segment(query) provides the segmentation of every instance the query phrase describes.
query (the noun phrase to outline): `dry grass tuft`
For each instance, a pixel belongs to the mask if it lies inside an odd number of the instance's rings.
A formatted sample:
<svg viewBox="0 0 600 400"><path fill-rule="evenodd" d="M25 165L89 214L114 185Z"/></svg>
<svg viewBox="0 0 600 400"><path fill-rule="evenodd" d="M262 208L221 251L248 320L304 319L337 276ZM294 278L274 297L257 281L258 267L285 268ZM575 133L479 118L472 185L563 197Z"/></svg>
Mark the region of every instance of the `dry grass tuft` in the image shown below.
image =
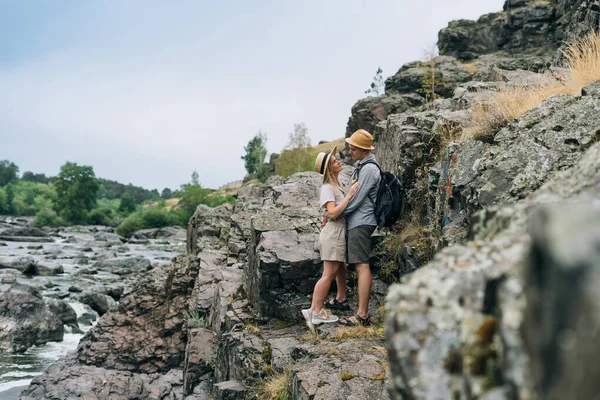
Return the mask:
<svg viewBox="0 0 600 400"><path fill-rule="evenodd" d="M384 337L385 333L383 326L378 326L364 327L359 325L359 326L348 327L344 327L337 330L332 333L329 337L330 340L338 342L341 342L352 339L367 339L371 340L380 339Z"/></svg>
<svg viewBox="0 0 600 400"><path fill-rule="evenodd" d="M350 372L344 371L340 373L340 378L344 381L352 379L357 376L357 375Z"/></svg>
<svg viewBox="0 0 600 400"><path fill-rule="evenodd" d="M468 73L472 74L476 74L479 72L479 68L474 64L472 63L468 63L458 62L458 66L459 65L465 69Z"/></svg>
<svg viewBox="0 0 600 400"><path fill-rule="evenodd" d="M462 136L463 141L473 138L479 140L488 141L493 138L496 131L508 122L529 111L539 106L544 100L553 95L560 94L571 94L580 95L583 87L600 79L600 34L593 30L588 36L575 40L566 46L563 52L566 63L566 71L564 82L556 81L557 83L534 86L519 86L501 90L491 101L475 105L470 123L466 127Z"/></svg>
<svg viewBox="0 0 600 400"><path fill-rule="evenodd" d="M540 86L536 87L518 86L508 89L500 91L490 102L477 104L473 109L471 120L464 132L467 138L472 138L479 140L487 141L492 138L497 130L502 127L508 122L529 111L539 106L544 100L553 95L572 93L572 90L557 81L555 86Z"/></svg>
<svg viewBox="0 0 600 400"><path fill-rule="evenodd" d="M389 362L385 361L382 361L381 364L383 368L382 369L380 373L368 379L375 381L380 381L384 380L389 366Z"/></svg>
<svg viewBox="0 0 600 400"><path fill-rule="evenodd" d="M329 355L339 355L341 353L339 349L335 347L333 347L329 349L327 353Z"/></svg>
<svg viewBox="0 0 600 400"><path fill-rule="evenodd" d="M441 126L439 130L439 143L438 154L436 160L441 160L443 156L445 150L451 143L456 142L460 139L462 132L462 125L455 123L448 123Z"/></svg>
<svg viewBox="0 0 600 400"><path fill-rule="evenodd" d="M380 260L379 277L388 282L393 282L397 281L398 268L397 261L397 256L405 245L415 248L419 254L424 257L423 262L427 261L426 258L429 253L428 231L419 220L421 209L416 209L411 213L410 220L405 220L398 226L397 231L389 234L384 239L375 249L375 254Z"/></svg>
<svg viewBox="0 0 600 400"><path fill-rule="evenodd" d="M568 44L563 52L564 57L567 64L569 73L565 84L577 94L580 94L583 87L592 83L600 79L600 33L593 31L585 37L576 40Z"/></svg>
<svg viewBox="0 0 600 400"><path fill-rule="evenodd" d="M301 343L314 342L315 342L315 344L320 341L319 340L318 332L313 333L309 330L302 335L295 338Z"/></svg>
<svg viewBox="0 0 600 400"><path fill-rule="evenodd" d="M260 325L248 322L244 324L244 329L253 334L257 334L261 333L261 330Z"/></svg>
<svg viewBox="0 0 600 400"><path fill-rule="evenodd" d="M283 372L271 375L260 385L258 398L261 400L289 400L292 398L288 388L292 375L290 369Z"/></svg>

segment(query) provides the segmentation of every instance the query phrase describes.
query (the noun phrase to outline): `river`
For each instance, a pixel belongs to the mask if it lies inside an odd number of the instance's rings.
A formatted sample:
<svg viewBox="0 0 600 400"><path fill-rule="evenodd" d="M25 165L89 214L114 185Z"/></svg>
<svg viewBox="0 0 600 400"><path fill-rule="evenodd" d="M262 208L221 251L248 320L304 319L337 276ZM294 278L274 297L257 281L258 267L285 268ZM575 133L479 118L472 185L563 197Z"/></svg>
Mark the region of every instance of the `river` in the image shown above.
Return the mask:
<svg viewBox="0 0 600 400"><path fill-rule="evenodd" d="M80 333L74 333L66 324L63 342L50 342L44 345L30 347L26 352L9 354L0 350L0 400L17 400L23 389L27 387L34 377L41 374L50 364L76 349L81 337L97 322L98 314L88 306L78 301L78 296L69 289L75 285L88 292L106 293L107 285L122 285L125 294L132 286L134 281L101 268L94 269L98 260L136 258L146 259L153 267L166 264L176 255L185 251L185 231L181 230L174 237L150 240L144 244L119 243L114 241L116 236L109 234L109 239L99 240L98 232L105 234L102 227L80 227L67 229L51 236L52 242L40 243L9 241L0 241L0 257L4 260L20 257L29 257L38 262L49 262L62 265L63 273L51 276L35 277L20 274L16 276L17 283L36 287L44 297L60 298L65 300L77 314ZM0 296L10 287L12 282L1 282L4 275L0 275ZM93 271L93 275L81 274L84 269ZM4 271L0 264L0 274Z"/></svg>

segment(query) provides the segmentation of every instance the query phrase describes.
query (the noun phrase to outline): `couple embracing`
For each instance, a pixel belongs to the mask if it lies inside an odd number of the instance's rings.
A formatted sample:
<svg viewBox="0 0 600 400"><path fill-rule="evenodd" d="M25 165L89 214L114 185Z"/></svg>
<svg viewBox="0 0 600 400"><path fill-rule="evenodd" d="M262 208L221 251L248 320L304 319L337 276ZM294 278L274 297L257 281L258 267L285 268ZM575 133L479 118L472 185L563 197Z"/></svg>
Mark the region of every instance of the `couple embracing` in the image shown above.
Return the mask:
<svg viewBox="0 0 600 400"><path fill-rule="evenodd" d="M381 177L379 169L371 152L374 148L372 135L360 128L346 141L349 145L351 158L356 162L349 186L345 192L339 180L339 174L343 169L341 161L335 157L336 147L326 153L319 153L315 163L315 170L323 175L323 184L321 189L320 204L325 210L324 225L319 237L323 267L323 275L314 287L311 308L302 310L302 314L312 332L317 324L337 322L347 326L361 325L366 326L370 325L368 306L372 280L369 262L371 250L371 236L377 225L375 210L376 199ZM354 266L358 275L358 309L354 316L340 319L328 309L350 310L346 290L347 263ZM334 278L338 289L336 296L325 302L328 293Z"/></svg>

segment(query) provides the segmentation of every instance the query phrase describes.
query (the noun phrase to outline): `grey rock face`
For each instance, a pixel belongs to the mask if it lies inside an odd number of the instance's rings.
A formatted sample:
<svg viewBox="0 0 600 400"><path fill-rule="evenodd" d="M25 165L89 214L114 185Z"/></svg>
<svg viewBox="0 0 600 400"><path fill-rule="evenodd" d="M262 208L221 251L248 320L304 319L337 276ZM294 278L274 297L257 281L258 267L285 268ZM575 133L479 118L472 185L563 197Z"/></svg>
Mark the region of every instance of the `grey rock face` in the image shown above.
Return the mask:
<svg viewBox="0 0 600 400"><path fill-rule="evenodd" d="M225 247L230 233L230 217L234 208L230 204L226 204L213 208L200 204L188 224L187 236L188 254L195 254L207 248Z"/></svg>
<svg viewBox="0 0 600 400"><path fill-rule="evenodd" d="M435 76L435 81L439 83L438 87L435 90L437 94L443 97L447 97L451 96L455 87L460 83L468 82L473 79L474 73L469 71L464 64L457 62L456 58L447 56L440 56L435 59L435 64L433 68L428 64L424 62L412 62L405 65L394 75L386 79L385 86L386 94L417 93L417 91L423 88L426 75L430 74Z"/></svg>
<svg viewBox="0 0 600 400"><path fill-rule="evenodd" d="M447 28L442 29L439 33L438 46L441 54L454 56L460 59L473 59L480 55L504 50L514 53L534 52L554 47L557 40L563 39L555 36L556 26L554 8L550 2L523 1L506 2L504 11L488 14L481 17L476 21L460 20L450 22Z"/></svg>
<svg viewBox="0 0 600 400"><path fill-rule="evenodd" d="M388 89L386 94L376 97L367 97L356 102L351 109L351 115L347 124L346 133L346 137L351 136L357 129L365 129L369 132L373 132L374 128L379 122L384 121L389 115L403 112L412 107L419 106L424 103L424 98L411 90L405 90L403 94L393 93ZM416 88L420 88L423 84L419 84Z"/></svg>
<svg viewBox="0 0 600 400"><path fill-rule="evenodd" d="M388 347L395 388L395 398L440 399L469 396L483 398L503 392L506 398L561 398L580 389L583 397L597 389L593 371L597 369L596 359L583 354L595 354L594 323L598 301L595 290L586 290L597 281L597 242L600 229L596 216L600 215L600 143L589 148L574 166L558 174L527 198L512 205L497 205L478 212L472 230L474 241L449 247L441 251L432 262L404 278L401 283L390 288L386 305ZM556 207L531 219L533 242L527 228L529 217L540 204L557 203Z"/></svg>

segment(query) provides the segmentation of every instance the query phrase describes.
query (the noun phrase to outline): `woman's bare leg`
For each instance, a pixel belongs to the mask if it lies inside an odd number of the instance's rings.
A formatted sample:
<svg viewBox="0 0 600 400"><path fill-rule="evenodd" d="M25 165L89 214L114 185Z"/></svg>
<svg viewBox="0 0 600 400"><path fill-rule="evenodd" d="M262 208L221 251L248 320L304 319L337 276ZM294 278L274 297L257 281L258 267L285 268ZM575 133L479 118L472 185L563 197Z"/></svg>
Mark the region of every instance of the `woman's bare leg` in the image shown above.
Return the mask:
<svg viewBox="0 0 600 400"><path fill-rule="evenodd" d="M342 263L335 261L324 261L323 273L322 276L316 284L314 289L311 308L311 311L316 314L320 312L323 307L326 297L330 289L331 284L338 274Z"/></svg>

